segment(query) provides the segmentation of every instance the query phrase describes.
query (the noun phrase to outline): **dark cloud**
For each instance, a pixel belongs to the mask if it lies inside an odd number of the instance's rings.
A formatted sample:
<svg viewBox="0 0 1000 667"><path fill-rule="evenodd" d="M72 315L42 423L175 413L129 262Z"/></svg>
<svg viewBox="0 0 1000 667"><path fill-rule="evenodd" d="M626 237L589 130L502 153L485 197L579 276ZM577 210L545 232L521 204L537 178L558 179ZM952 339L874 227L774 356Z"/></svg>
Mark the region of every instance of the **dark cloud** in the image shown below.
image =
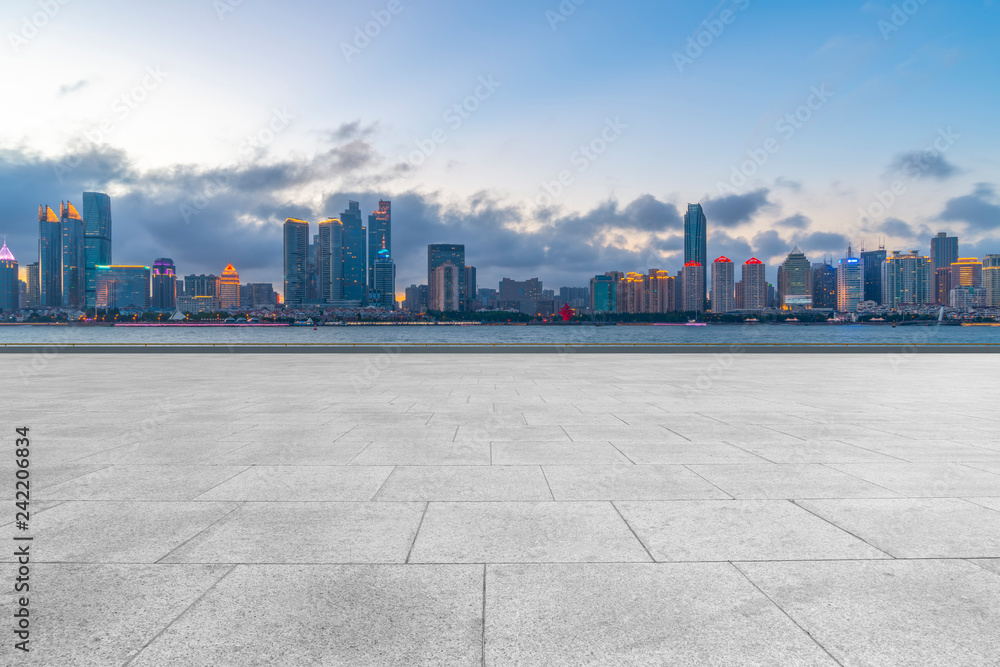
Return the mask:
<svg viewBox="0 0 1000 667"><path fill-rule="evenodd" d="M845 253L850 242L848 238L842 234L830 232L813 232L813 233L797 238L796 243L801 251L808 255L812 255L821 252Z"/></svg>
<svg viewBox="0 0 1000 667"><path fill-rule="evenodd" d="M781 187L797 193L802 190L802 182L789 179L782 177L778 177L775 182L775 187Z"/></svg>
<svg viewBox="0 0 1000 667"><path fill-rule="evenodd" d="M951 199L947 202L944 209L937 219L943 221L954 221L966 223L972 231L987 231L1000 228L1000 208L995 187L991 184L978 183L971 194Z"/></svg>
<svg viewBox="0 0 1000 667"><path fill-rule="evenodd" d="M364 125L360 119L355 121L341 124L339 127L327 133L328 138L335 143L340 143L371 136L375 131L376 125Z"/></svg>
<svg viewBox="0 0 1000 667"><path fill-rule="evenodd" d="M879 230L890 236L898 238L911 239L917 237L914 229L907 223L897 218L888 218L879 225Z"/></svg>
<svg viewBox="0 0 1000 667"><path fill-rule="evenodd" d="M808 228L811 224L811 219L800 213L796 214L780 220L774 224L778 226L802 230Z"/></svg>
<svg viewBox="0 0 1000 667"><path fill-rule="evenodd" d="M889 166L889 172L903 175L912 180L928 178L943 181L962 172L957 167L947 161L941 153L933 149L928 151L914 151L898 154Z"/></svg>
<svg viewBox="0 0 1000 667"><path fill-rule="evenodd" d="M734 227L750 222L755 214L762 209L772 205L768 198L769 191L766 187L743 194L732 194L717 198L711 198L702 202L707 217L710 225L728 228Z"/></svg>

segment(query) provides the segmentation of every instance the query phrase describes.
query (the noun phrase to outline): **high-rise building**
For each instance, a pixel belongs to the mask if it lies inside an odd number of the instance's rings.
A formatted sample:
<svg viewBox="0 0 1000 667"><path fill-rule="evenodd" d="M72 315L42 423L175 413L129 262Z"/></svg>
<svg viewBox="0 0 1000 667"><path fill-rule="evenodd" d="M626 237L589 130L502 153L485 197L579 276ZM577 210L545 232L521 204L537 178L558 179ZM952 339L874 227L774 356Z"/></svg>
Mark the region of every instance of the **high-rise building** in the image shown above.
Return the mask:
<svg viewBox="0 0 1000 667"><path fill-rule="evenodd" d="M855 258L849 245L847 257L838 261L837 270L837 310L841 312L857 312L859 303L863 300L864 292L864 270L860 258Z"/></svg>
<svg viewBox="0 0 1000 667"><path fill-rule="evenodd" d="M428 309L436 311L449 312L461 310L462 302L461 284L464 273L464 267L460 267L450 261L444 261L436 266L431 272L429 282Z"/></svg>
<svg viewBox="0 0 1000 667"><path fill-rule="evenodd" d="M312 241L309 245L308 252L308 278L306 292L306 302L311 303L317 303L325 300L321 297L320 280L319 254L320 242L320 235L317 234L312 236Z"/></svg>
<svg viewBox="0 0 1000 667"><path fill-rule="evenodd" d="M931 288L931 261L929 257L919 255L917 250L905 255L898 251L893 251L883 264L883 305L895 308L902 305L917 305L930 303L933 299Z"/></svg>
<svg viewBox="0 0 1000 667"><path fill-rule="evenodd" d="M112 256L112 218L110 197L104 193L83 192L83 218L85 226L85 300L87 307L94 307L96 300L96 266L101 265L111 265L113 261Z"/></svg>
<svg viewBox="0 0 1000 667"><path fill-rule="evenodd" d="M882 264L887 256L886 250L881 245L878 250L865 251L863 248L860 257L863 269L864 282L863 301L873 301L881 304L883 295L882 282Z"/></svg>
<svg viewBox="0 0 1000 667"><path fill-rule="evenodd" d="M151 294L151 268L147 266L127 265L96 266L97 302L97 308L111 308L144 310L150 308Z"/></svg>
<svg viewBox="0 0 1000 667"><path fill-rule="evenodd" d="M283 288L284 304L289 307L301 307L306 303L308 280L308 266L309 222L290 218L285 221L283 229L283 263L284 267Z"/></svg>
<svg viewBox="0 0 1000 667"><path fill-rule="evenodd" d="M373 295L377 301L371 304L388 310L395 310L395 288L396 266L391 257L388 249L380 249L375 260L373 279L374 290Z"/></svg>
<svg viewBox="0 0 1000 667"><path fill-rule="evenodd" d="M946 306L950 304L951 280L951 268L950 265L946 267L940 267L935 270L932 279L933 284L932 291L932 295L936 304Z"/></svg>
<svg viewBox="0 0 1000 667"><path fill-rule="evenodd" d="M727 313L736 310L735 295L735 277L734 264L728 257L722 256L713 261L712 272L711 299L713 313Z"/></svg>
<svg viewBox="0 0 1000 667"><path fill-rule="evenodd" d="M938 268L948 267L959 259L959 246L957 237L950 237L944 232L939 232L936 237L932 237L930 251L931 273L935 273Z"/></svg>
<svg viewBox="0 0 1000 667"><path fill-rule="evenodd" d="M39 206L39 306L43 308L58 308L62 306L62 265L61 260L62 250L61 223L59 218L51 208L46 206Z"/></svg>
<svg viewBox="0 0 1000 667"><path fill-rule="evenodd" d="M647 277L643 274L634 272L627 272L624 278L617 286L617 300L619 312L632 314L647 312L646 281Z"/></svg>
<svg viewBox="0 0 1000 667"><path fill-rule="evenodd" d="M949 304L952 308L970 310L976 308L982 308L986 306L986 291L983 287L963 286L951 289Z"/></svg>
<svg viewBox="0 0 1000 667"><path fill-rule="evenodd" d="M683 299L682 310L688 312L703 312L705 308L705 267L695 260L686 263L682 269L683 277Z"/></svg>
<svg viewBox="0 0 1000 667"><path fill-rule="evenodd" d="M177 277L175 264L171 258L158 258L153 264L151 276L152 290L151 307L155 310L172 310L176 308L177 286Z"/></svg>
<svg viewBox="0 0 1000 667"><path fill-rule="evenodd" d="M983 287L983 263L977 258L960 258L951 264L951 288L954 289L960 287Z"/></svg>
<svg viewBox="0 0 1000 667"><path fill-rule="evenodd" d="M343 259L344 291L343 299L364 302L367 297L367 277L366 228L363 223L359 202L349 201L348 209L343 212L340 217L343 227L343 245L342 249Z"/></svg>
<svg viewBox="0 0 1000 667"><path fill-rule="evenodd" d="M380 250L387 250L392 258L391 229L391 201L380 200L378 210L372 212L368 219L368 249L369 285L374 284L374 266Z"/></svg>
<svg viewBox="0 0 1000 667"><path fill-rule="evenodd" d="M229 263L223 272L219 282L219 300L221 309L226 310L238 309L240 305L240 290L241 286L238 273L231 262Z"/></svg>
<svg viewBox="0 0 1000 667"><path fill-rule="evenodd" d="M985 306L993 308L1000 307L1000 254L990 254L985 256L983 263L983 282L985 289Z"/></svg>
<svg viewBox="0 0 1000 667"><path fill-rule="evenodd" d="M741 288L743 302L739 306L742 310L761 311L768 307L768 301L766 275L766 265L760 260L754 257L746 261L742 267Z"/></svg>
<svg viewBox="0 0 1000 667"><path fill-rule="evenodd" d="M645 312L654 313L666 313L676 310L674 299L674 279L667 270L651 269L645 279L645 289L646 303Z"/></svg>
<svg viewBox="0 0 1000 667"><path fill-rule="evenodd" d="M428 248L428 286L430 291L432 286L431 276L436 268L449 262L460 269L459 286L459 297L460 303L465 303L466 299L465 279L465 246L461 244L430 244Z"/></svg>
<svg viewBox="0 0 1000 667"><path fill-rule="evenodd" d="M60 206L62 307L77 309L85 309L85 288L86 284L85 261L85 223L76 208L70 202L61 202Z"/></svg>
<svg viewBox="0 0 1000 667"><path fill-rule="evenodd" d="M476 299L478 289L477 272L476 267L470 266L466 266L464 272L464 281L463 286L465 297L465 302L467 307L472 301Z"/></svg>
<svg viewBox="0 0 1000 667"><path fill-rule="evenodd" d="M316 248L316 263L318 274L318 300L329 304L339 302L345 299L344 293L343 224L339 219L329 219L319 223L318 244Z"/></svg>
<svg viewBox="0 0 1000 667"><path fill-rule="evenodd" d="M787 310L797 308L812 308L812 266L805 255L796 246L779 268L778 277L778 290L781 308Z"/></svg>
<svg viewBox="0 0 1000 667"><path fill-rule="evenodd" d="M705 288L707 265L707 220L701 204L688 204L687 211L684 216L684 243L685 251L684 256L685 266L692 262L697 263L701 268L702 274L700 284ZM689 290L684 286L685 300ZM704 305L696 310L700 312L704 309ZM701 297L704 301L705 295Z"/></svg>
<svg viewBox="0 0 1000 667"><path fill-rule="evenodd" d="M27 289L27 308L37 308L41 307L40 287L40 265L37 261L27 265L26 269L28 286Z"/></svg>
<svg viewBox="0 0 1000 667"><path fill-rule="evenodd" d="M20 309L20 281L18 275L18 264L15 257L8 248L5 239L0 250L0 313L10 313Z"/></svg>
<svg viewBox="0 0 1000 667"><path fill-rule="evenodd" d="M825 262L812 264L813 278L813 309L837 309L837 272L833 266ZM882 298L880 294L877 302L881 302ZM879 282L881 286L881 277Z"/></svg>
<svg viewBox="0 0 1000 667"><path fill-rule="evenodd" d="M412 313L424 313L427 309L427 301L428 285L417 285L413 284L405 290L405 300L403 306L404 309Z"/></svg>
<svg viewBox="0 0 1000 667"><path fill-rule="evenodd" d="M606 274L596 276L591 279L590 287L591 303L591 310L596 313L610 313L617 312L617 281L614 276Z"/></svg>

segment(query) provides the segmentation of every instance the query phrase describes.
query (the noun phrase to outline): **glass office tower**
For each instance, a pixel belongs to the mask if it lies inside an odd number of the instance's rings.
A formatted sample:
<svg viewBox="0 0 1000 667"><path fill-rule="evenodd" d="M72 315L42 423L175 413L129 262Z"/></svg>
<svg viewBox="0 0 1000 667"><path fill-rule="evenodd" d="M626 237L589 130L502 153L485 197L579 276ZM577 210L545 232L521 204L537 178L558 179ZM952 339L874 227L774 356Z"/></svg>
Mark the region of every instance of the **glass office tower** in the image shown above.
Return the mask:
<svg viewBox="0 0 1000 667"><path fill-rule="evenodd" d="M110 197L103 193L83 192L83 218L85 229L85 306L94 307L96 300L96 266L101 265L110 265L112 261L112 218Z"/></svg>

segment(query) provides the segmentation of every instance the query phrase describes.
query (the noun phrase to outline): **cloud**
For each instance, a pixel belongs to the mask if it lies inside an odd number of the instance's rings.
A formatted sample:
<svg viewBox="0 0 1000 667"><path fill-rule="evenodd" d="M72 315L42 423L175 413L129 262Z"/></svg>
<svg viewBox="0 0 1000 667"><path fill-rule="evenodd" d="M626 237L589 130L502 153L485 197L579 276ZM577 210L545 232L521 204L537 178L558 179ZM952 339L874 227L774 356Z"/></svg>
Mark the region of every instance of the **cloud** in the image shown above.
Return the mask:
<svg viewBox="0 0 1000 667"><path fill-rule="evenodd" d="M987 183L978 183L971 194L953 198L947 201L944 210L937 216L937 220L964 222L974 231L987 231L1000 228L1000 207L997 203L998 199L995 186Z"/></svg>
<svg viewBox="0 0 1000 667"><path fill-rule="evenodd" d="M928 178L943 181L961 173L960 169L947 161L941 153L935 150L927 151L914 151L898 154L888 168L891 173L902 174L913 180Z"/></svg>
<svg viewBox="0 0 1000 667"><path fill-rule="evenodd" d="M75 83L62 85L59 90L59 96L65 96L71 94L80 90L89 85L89 81L85 80L80 80Z"/></svg>
<svg viewBox="0 0 1000 667"><path fill-rule="evenodd" d="M809 227L811 223L811 219L800 213L796 214L780 220L773 224L784 227L803 230Z"/></svg>
<svg viewBox="0 0 1000 667"><path fill-rule="evenodd" d="M898 238L911 239L916 237L916 233L908 223L897 218L888 218L879 225L879 230L884 232L890 236Z"/></svg>
<svg viewBox="0 0 1000 667"><path fill-rule="evenodd" d="M789 179L784 177L780 177L775 180L775 187L781 187L797 193L802 190L802 182Z"/></svg>
<svg viewBox="0 0 1000 667"><path fill-rule="evenodd" d="M704 201L703 206L710 225L715 225L727 228L735 227L750 221L757 212L766 207L774 205L768 199L769 192L768 188L761 188L748 193L727 195L719 198L711 198Z"/></svg>

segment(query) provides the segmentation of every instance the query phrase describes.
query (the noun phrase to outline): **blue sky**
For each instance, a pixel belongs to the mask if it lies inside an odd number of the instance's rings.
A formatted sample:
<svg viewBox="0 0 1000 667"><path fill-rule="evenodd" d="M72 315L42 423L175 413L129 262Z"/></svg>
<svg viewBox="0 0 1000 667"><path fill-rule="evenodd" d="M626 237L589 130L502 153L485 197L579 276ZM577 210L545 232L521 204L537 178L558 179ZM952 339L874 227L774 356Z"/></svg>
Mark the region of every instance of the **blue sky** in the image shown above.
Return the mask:
<svg viewBox="0 0 1000 667"><path fill-rule="evenodd" d="M1000 253L997 101L1000 76L1000 5L995 0L813 3L744 0L716 2L506 2L183 0L173 2L8 0L0 12L0 87L9 93L0 107L0 228L23 263L36 259L35 208L97 188L114 196L115 261L151 263L157 256L173 256L181 272L219 272L231 260L247 280L280 282L280 224L288 216L319 220L343 210L352 197L371 210L381 196L394 200L394 251L399 267L399 288L423 280L426 243L463 241L485 287L503 278L541 277L548 287L584 284L595 272L680 268L678 214L688 202L703 201L709 218L709 254L744 261L753 253L773 266L797 242L811 257L842 256L848 242L873 246L883 236L889 249L927 248L930 235L941 229L961 236L963 254ZM355 42L366 26L374 36Z"/></svg>

